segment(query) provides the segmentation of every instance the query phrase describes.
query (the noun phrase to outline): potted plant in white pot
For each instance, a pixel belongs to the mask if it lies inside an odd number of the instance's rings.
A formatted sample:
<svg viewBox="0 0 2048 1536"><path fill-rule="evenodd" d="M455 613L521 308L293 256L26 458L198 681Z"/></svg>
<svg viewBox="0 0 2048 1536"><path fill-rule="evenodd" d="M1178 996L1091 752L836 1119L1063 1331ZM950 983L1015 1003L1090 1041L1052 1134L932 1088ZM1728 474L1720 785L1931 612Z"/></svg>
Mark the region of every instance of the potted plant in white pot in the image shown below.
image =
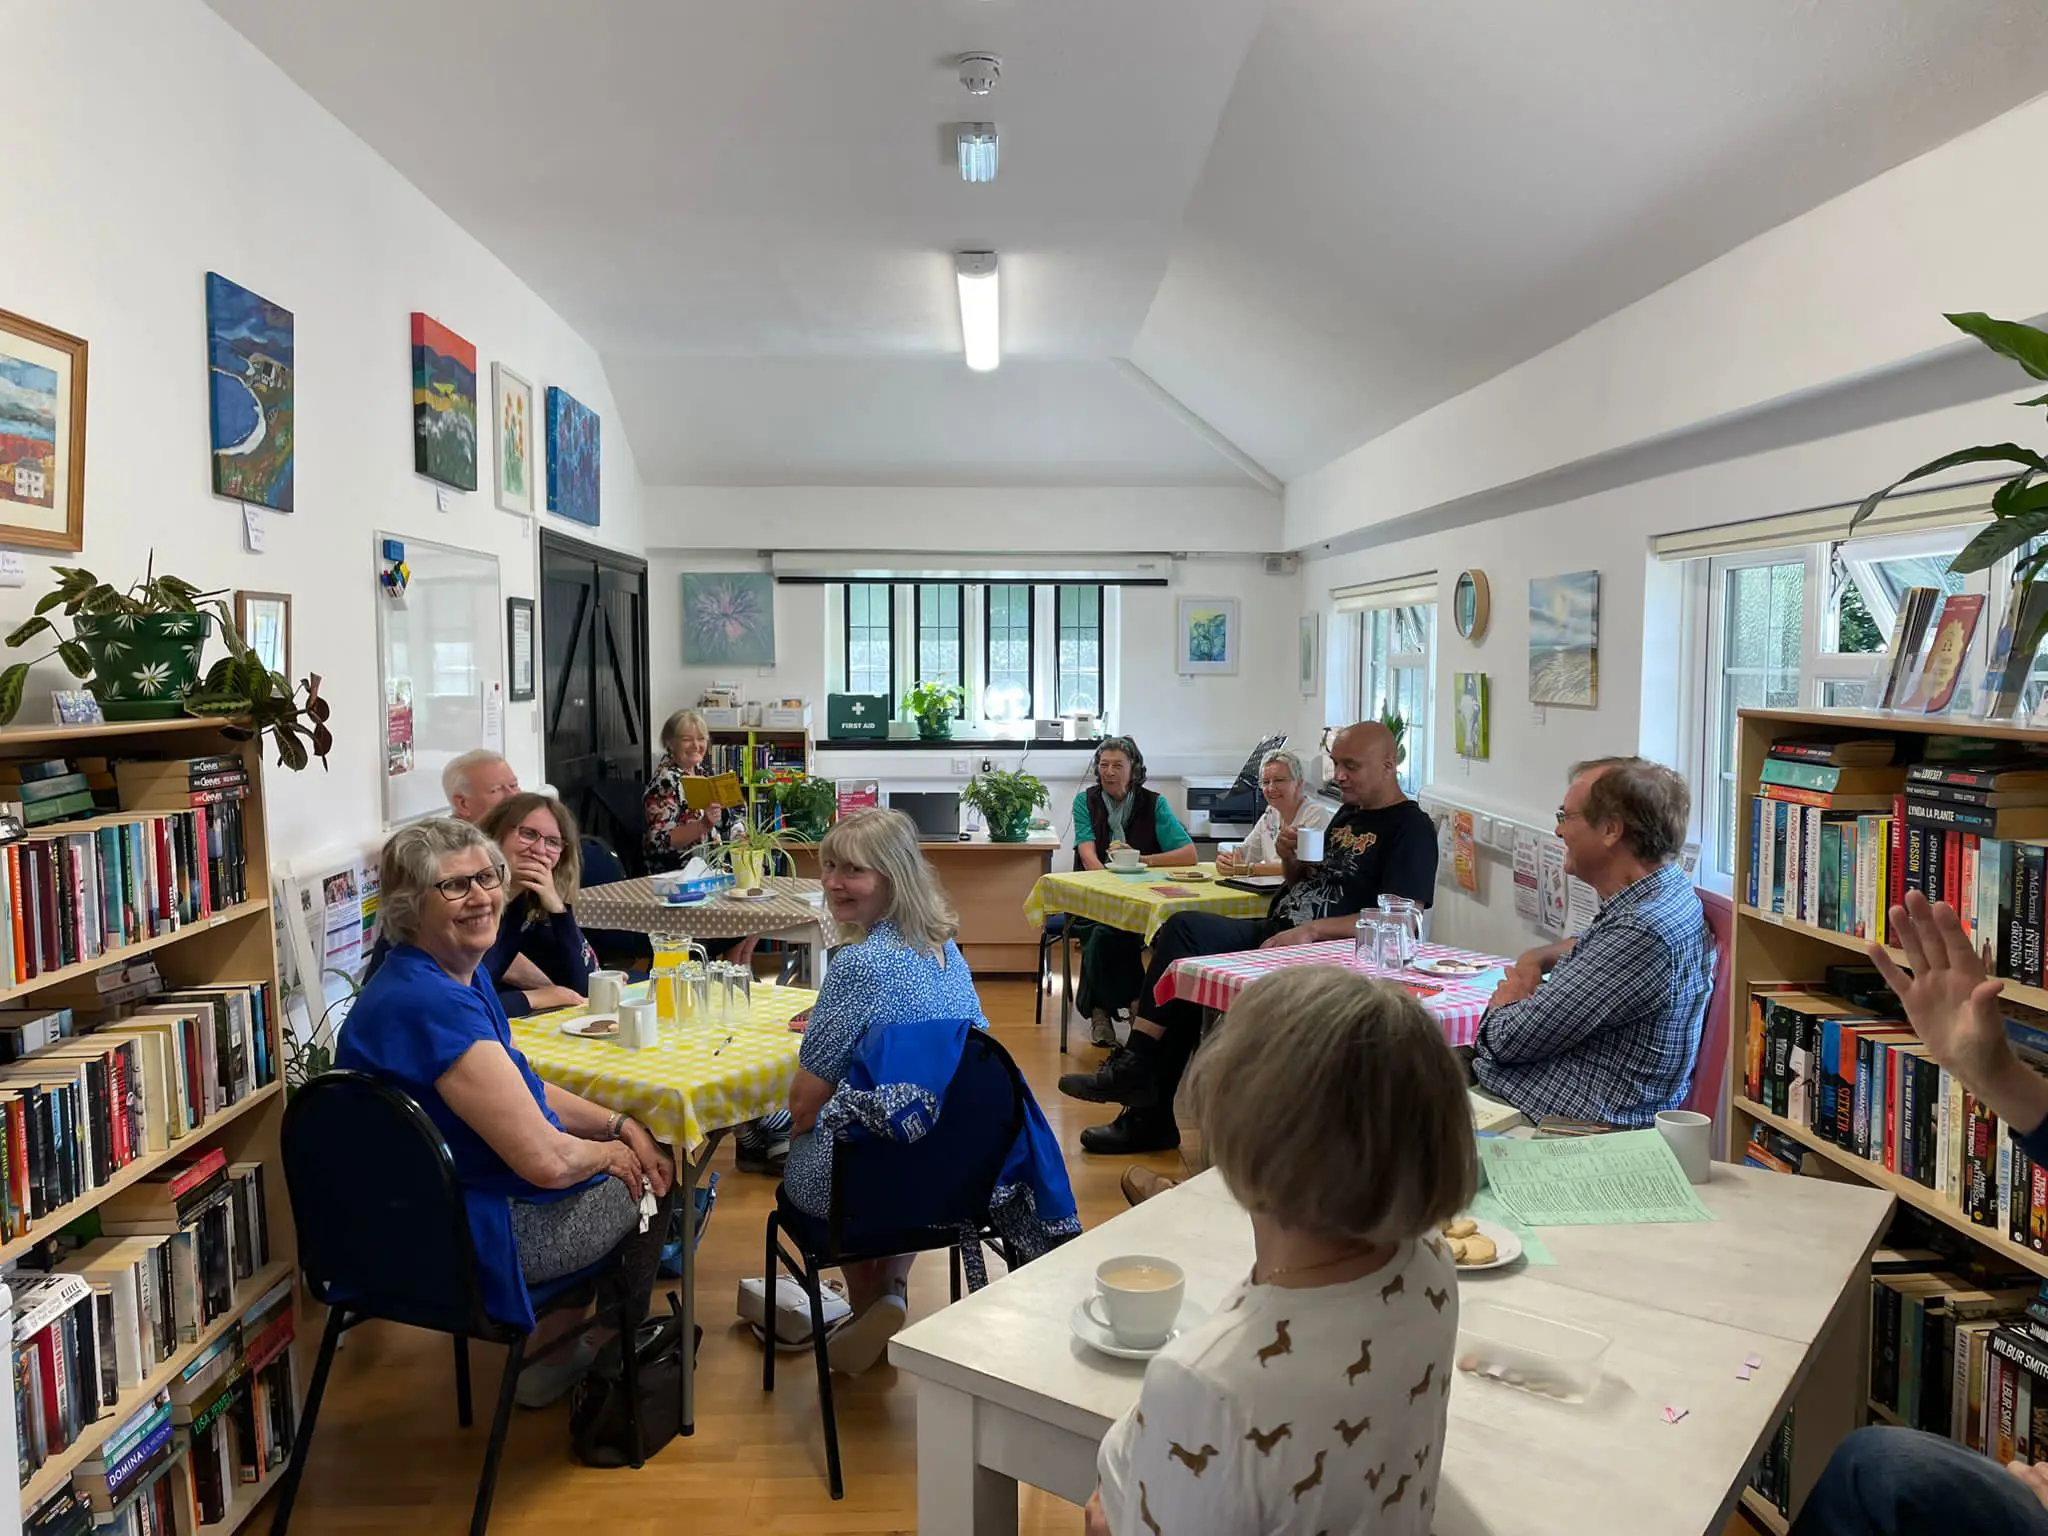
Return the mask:
<svg viewBox="0 0 2048 1536"><path fill-rule="evenodd" d="M1026 841L1032 812L1049 804L1049 793L1042 780L1021 770L990 770L971 779L961 791L961 802L982 816L991 842L1012 843Z"/></svg>

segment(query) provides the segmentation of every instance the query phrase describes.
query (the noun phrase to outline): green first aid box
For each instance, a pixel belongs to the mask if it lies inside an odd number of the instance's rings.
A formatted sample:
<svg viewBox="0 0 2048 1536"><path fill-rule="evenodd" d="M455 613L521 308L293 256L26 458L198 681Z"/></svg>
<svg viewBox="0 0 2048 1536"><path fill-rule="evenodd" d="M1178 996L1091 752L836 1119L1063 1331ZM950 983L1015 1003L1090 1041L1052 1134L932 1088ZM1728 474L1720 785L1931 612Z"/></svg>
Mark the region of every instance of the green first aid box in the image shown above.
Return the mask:
<svg viewBox="0 0 2048 1536"><path fill-rule="evenodd" d="M828 694L827 705L827 739L886 739L889 717L889 700L885 694Z"/></svg>

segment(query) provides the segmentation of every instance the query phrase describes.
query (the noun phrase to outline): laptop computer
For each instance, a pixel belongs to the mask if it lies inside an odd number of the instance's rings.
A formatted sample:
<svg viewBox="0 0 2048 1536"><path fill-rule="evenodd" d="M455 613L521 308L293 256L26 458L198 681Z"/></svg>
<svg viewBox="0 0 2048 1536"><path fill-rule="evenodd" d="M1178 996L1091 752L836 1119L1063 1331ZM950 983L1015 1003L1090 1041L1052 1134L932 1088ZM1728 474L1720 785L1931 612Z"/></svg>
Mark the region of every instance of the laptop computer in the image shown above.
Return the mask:
<svg viewBox="0 0 2048 1536"><path fill-rule="evenodd" d="M892 791L889 796L889 806L908 815L915 822L920 842L950 842L958 840L961 832L960 799L958 792L926 792Z"/></svg>

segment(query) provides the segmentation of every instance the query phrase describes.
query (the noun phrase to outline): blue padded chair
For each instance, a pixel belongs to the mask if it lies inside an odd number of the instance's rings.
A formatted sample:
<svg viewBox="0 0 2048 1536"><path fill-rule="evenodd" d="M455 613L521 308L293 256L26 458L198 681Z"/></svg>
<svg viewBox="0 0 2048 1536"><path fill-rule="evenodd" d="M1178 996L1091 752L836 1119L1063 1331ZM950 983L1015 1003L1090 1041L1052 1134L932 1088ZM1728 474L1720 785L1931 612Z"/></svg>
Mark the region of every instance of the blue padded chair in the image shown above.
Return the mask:
<svg viewBox="0 0 2048 1536"><path fill-rule="evenodd" d="M916 1252L950 1250L953 1300L962 1290L961 1248L963 1230L974 1232L1008 1263L1010 1257L986 1226L992 1196L1010 1152L1025 1123L1027 1090L1016 1065L1002 1045L984 1030L970 1029L934 1126L919 1141L906 1143L865 1134L843 1135L834 1143L831 1212L824 1220L798 1209L781 1185L766 1225L766 1292L773 1299L782 1265L801 1284L809 1303L830 1493L836 1501L844 1492L823 1313L821 1274L830 1267ZM764 1343L763 1390L774 1390L775 1354L772 1329Z"/></svg>
<svg viewBox="0 0 2048 1536"><path fill-rule="evenodd" d="M271 1531L286 1536L333 1358L343 1333L360 1322L379 1318L453 1336L459 1424L472 1423L468 1341L477 1338L509 1349L470 1525L472 1536L485 1533L519 1371L527 1361L525 1332L487 1316L463 1193L450 1151L426 1111L402 1090L368 1074L333 1070L300 1088L286 1109L281 1128L282 1157L308 1293L330 1310ZM630 1339L641 1299L624 1295L614 1259L530 1289L535 1314L589 1304L595 1292L605 1295L604 1317ZM621 1351L626 1399L638 1409L636 1350ZM637 1410L632 1420L633 1466L642 1465ZM571 1331L541 1354L569 1347L578 1335Z"/></svg>

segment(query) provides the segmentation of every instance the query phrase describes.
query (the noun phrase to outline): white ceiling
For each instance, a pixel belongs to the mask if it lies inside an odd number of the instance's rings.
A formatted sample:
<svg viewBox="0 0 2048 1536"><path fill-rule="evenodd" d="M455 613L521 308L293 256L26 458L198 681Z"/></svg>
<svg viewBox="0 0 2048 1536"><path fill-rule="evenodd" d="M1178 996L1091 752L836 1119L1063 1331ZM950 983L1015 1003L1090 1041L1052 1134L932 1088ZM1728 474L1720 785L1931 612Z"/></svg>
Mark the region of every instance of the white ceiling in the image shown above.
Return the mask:
<svg viewBox="0 0 2048 1536"><path fill-rule="evenodd" d="M1109 360L1126 356L1275 475L1293 477L1564 337L1773 225L2030 97L2048 64L2048 10L2033 0L974 0L212 0L210 5L505 261L600 349L643 475L653 484L1243 484L1247 475L1180 411ZM1005 365L990 377L963 369L948 252L973 247L1002 253ZM1002 126L1003 170L992 186L959 184L944 125L978 115ZM984 47L1004 57L1003 83L981 104L959 88L950 58Z"/></svg>

